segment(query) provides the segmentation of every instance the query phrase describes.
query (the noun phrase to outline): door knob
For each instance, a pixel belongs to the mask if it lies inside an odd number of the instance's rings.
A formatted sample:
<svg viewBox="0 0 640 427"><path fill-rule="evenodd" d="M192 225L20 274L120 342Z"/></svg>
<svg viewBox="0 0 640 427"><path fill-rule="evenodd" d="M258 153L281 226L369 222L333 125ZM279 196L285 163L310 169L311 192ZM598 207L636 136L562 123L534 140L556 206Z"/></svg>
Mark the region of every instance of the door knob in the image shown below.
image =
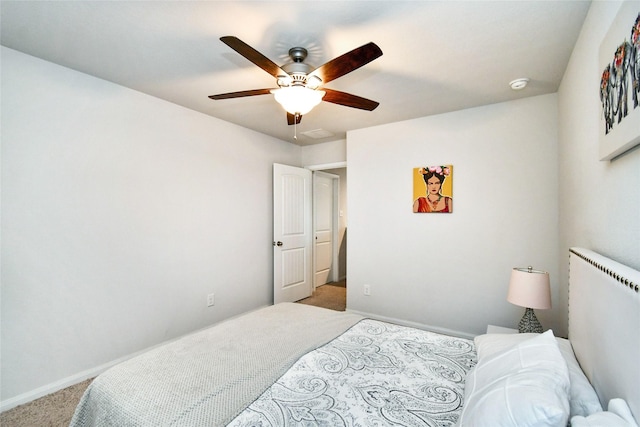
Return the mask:
<svg viewBox="0 0 640 427"><path fill-rule="evenodd" d="M279 247L283 246L283 242L279 241L275 242L274 240L273 244L274 246L278 246Z"/></svg>

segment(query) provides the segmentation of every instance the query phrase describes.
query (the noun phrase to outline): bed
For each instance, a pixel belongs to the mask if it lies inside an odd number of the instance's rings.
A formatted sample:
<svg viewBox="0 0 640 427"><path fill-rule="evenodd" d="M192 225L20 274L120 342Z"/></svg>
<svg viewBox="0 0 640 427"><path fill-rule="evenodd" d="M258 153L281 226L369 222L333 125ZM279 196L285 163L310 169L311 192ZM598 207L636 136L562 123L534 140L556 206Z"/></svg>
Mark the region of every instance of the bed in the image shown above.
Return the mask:
<svg viewBox="0 0 640 427"><path fill-rule="evenodd" d="M469 339L450 336L300 304L280 304L255 311L169 343L122 363L99 375L88 387L75 412L70 426L396 426L496 426L500 425L581 426L634 426L640 415L640 273L586 249L570 249L569 340L553 336L552 330L541 334L488 334Z"/></svg>

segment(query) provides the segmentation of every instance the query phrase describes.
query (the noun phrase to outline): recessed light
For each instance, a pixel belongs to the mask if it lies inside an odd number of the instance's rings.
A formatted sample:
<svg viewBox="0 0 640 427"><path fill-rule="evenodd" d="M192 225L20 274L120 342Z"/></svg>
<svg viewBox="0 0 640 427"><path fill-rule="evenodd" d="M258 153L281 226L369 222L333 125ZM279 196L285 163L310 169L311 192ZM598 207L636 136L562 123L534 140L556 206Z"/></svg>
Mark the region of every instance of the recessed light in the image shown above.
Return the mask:
<svg viewBox="0 0 640 427"><path fill-rule="evenodd" d="M510 87L514 90L521 90L525 88L530 80L529 78L521 78L513 80L509 83Z"/></svg>

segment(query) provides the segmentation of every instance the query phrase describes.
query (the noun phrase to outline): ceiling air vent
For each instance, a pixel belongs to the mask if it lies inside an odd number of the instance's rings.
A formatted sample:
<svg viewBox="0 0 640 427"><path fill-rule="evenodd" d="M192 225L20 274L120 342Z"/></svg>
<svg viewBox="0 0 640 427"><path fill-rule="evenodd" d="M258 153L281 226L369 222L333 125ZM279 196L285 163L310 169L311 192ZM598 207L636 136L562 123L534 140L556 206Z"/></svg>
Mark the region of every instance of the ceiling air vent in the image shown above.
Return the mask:
<svg viewBox="0 0 640 427"><path fill-rule="evenodd" d="M334 136L334 134L330 132L323 129L314 129L316 130L305 131L307 132L302 132L302 135L314 139L320 139L329 137Z"/></svg>

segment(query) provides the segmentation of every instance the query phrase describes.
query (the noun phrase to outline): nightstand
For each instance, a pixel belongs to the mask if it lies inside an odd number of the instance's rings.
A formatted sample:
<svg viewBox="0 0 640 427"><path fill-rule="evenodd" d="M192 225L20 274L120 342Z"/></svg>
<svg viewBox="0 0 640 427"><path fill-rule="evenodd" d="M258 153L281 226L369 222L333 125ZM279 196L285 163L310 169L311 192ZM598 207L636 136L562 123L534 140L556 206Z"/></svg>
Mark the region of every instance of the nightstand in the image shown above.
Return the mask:
<svg viewBox="0 0 640 427"><path fill-rule="evenodd" d="M487 329L487 333L496 334L517 334L519 330L515 329L498 326L490 325L488 325Z"/></svg>

